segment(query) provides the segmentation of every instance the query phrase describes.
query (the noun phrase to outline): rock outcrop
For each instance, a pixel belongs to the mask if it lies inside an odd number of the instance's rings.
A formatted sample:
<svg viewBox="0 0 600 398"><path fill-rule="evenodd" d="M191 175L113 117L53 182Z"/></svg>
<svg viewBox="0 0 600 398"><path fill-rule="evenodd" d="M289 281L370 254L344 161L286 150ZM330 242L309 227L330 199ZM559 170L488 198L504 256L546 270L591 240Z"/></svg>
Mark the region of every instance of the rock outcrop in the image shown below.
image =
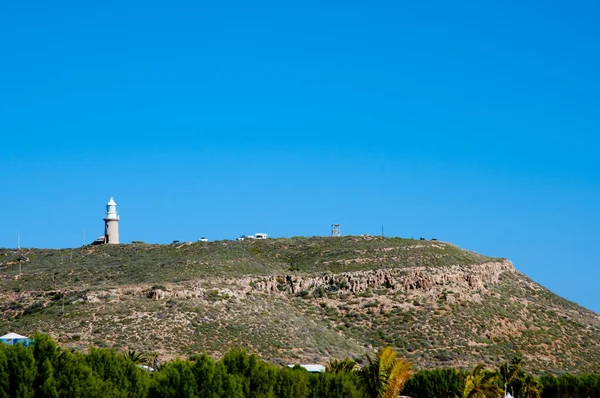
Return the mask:
<svg viewBox="0 0 600 398"><path fill-rule="evenodd" d="M513 273L517 272L510 261L505 260L498 262L490 262L479 265L466 266L432 267L393 268L364 271L346 272L337 274L331 273L316 277L304 277L292 275L276 276L252 280L251 284L253 288L276 294L292 294L297 295L304 291L313 291L319 288L324 288L332 291L347 290L353 293L359 293L374 288L386 288L392 291L431 290L437 288L450 287L478 292L485 288L485 284L493 284L497 283L502 272Z"/></svg>
<svg viewBox="0 0 600 398"><path fill-rule="evenodd" d="M246 277L231 279L218 278L187 285L172 285L148 289L145 294L154 301L174 298L183 299L208 299L217 295L223 297L243 299L248 293L254 290L279 295L301 295L315 292L320 289L329 292L345 291L359 293L374 289L386 289L391 293L397 292L428 293L435 294L445 290L452 289L457 297L475 297L489 284L497 284L502 273L516 273L516 270L510 261L505 260L498 262L490 262L478 265L465 266L393 268L339 273L327 273L320 276L276 275L265 277ZM208 285L216 286L214 288L206 287Z"/></svg>

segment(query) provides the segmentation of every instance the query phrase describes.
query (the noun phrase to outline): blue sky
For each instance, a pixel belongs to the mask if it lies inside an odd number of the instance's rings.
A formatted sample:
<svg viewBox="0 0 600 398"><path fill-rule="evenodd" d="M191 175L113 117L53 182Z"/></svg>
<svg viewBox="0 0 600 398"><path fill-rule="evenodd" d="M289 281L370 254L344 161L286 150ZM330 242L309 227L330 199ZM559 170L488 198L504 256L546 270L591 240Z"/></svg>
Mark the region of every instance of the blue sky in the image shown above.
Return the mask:
<svg viewBox="0 0 600 398"><path fill-rule="evenodd" d="M488 255L508 257L521 271L561 295L600 312L598 243L600 190L599 128L600 90L600 8L593 1L522 1L491 2L316 2L125 2L1 2L0 10L0 204L4 210L0 232L0 247L15 247L18 231L25 247L75 247L102 234L104 205L114 195L121 215L120 239L168 243L173 240L222 239L262 231L274 236L327 235L333 222L341 223L343 234L380 233L383 223L386 235L438 238Z"/></svg>

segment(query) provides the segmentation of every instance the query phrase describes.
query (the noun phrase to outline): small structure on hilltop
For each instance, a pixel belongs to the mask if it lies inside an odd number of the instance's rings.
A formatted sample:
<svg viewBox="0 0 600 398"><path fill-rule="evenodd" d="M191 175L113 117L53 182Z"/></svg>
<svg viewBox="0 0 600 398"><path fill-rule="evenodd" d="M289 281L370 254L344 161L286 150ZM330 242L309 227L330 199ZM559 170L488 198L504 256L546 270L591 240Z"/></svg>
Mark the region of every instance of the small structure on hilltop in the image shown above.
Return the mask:
<svg viewBox="0 0 600 398"><path fill-rule="evenodd" d="M104 218L104 235L95 240L92 244L94 245L105 244L119 244L119 222L120 218L117 212L117 206L115 201L112 196L106 206L106 212Z"/></svg>
<svg viewBox="0 0 600 398"><path fill-rule="evenodd" d="M268 234L264 233L257 233L253 235L247 235L249 236L243 235L239 237L235 239L237 240L240 241L247 239L253 240L254 239L261 240L268 239Z"/></svg>
<svg viewBox="0 0 600 398"><path fill-rule="evenodd" d="M332 236L341 236L340 225L341 224L332 224L331 235Z"/></svg>
<svg viewBox="0 0 600 398"><path fill-rule="evenodd" d="M102 235L94 241L93 240L92 245L100 245L105 243L106 236Z"/></svg>
<svg viewBox="0 0 600 398"><path fill-rule="evenodd" d="M119 216L117 213L117 206L112 196L106 206L107 211L104 218L105 224L105 237L106 235L105 243L112 244L119 244L119 232L118 230Z"/></svg>

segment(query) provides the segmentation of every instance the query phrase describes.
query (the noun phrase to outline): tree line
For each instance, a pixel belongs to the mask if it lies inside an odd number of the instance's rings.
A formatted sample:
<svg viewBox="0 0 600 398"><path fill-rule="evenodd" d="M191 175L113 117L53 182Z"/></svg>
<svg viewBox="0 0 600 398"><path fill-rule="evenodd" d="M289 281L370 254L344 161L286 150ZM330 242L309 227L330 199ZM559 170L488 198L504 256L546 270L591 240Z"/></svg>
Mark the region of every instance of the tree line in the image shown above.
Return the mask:
<svg viewBox="0 0 600 398"><path fill-rule="evenodd" d="M314 398L318 397L371 398L395 398L401 394L417 398L456 398L502 397L508 393L518 398L535 398L600 397L600 375L564 375L556 377L551 375L536 377L525 372L523 359L517 357L494 370L486 369L481 365L469 370L447 368L413 371L410 362L398 357L395 351L388 347L383 348L373 357L367 356L365 365L360 368L355 361L348 359L330 361L323 373L310 373L300 367L284 368L262 361L256 356L239 349L230 351L217 361L204 353L185 360L179 359L163 364L134 351L119 352L113 349L91 348L87 354L61 348L47 335L35 335L30 346L0 344L0 398L59 397L159 397L214 398L221 397L240 398L249 397Z"/></svg>

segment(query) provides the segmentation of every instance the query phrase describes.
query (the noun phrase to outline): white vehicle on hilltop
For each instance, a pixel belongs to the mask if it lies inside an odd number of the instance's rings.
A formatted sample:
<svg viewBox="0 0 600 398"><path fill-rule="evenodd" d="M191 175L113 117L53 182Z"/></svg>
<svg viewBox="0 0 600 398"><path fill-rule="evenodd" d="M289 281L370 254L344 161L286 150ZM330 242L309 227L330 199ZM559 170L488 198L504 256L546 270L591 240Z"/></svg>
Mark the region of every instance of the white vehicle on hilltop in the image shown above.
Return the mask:
<svg viewBox="0 0 600 398"><path fill-rule="evenodd" d="M242 241L246 239L268 239L268 234L264 233L257 233L253 235L247 235L249 236L243 235L239 237L235 239L238 241Z"/></svg>

